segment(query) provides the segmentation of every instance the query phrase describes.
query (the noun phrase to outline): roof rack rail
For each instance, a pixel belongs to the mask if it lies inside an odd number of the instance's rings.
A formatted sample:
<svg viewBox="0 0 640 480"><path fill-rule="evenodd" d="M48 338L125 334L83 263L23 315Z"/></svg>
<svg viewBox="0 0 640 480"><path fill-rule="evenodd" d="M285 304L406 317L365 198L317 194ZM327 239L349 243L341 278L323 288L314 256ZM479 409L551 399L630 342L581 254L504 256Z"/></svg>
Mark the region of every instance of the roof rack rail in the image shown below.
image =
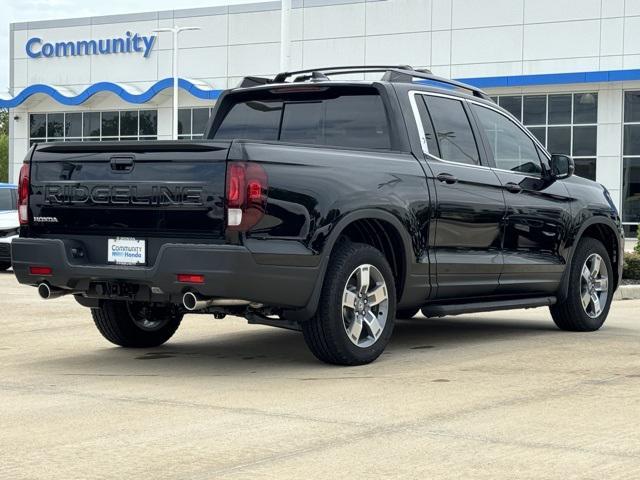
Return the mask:
<svg viewBox="0 0 640 480"><path fill-rule="evenodd" d="M327 80L329 76L359 73L370 73L383 72L382 81L412 83L415 78L446 85L471 92L473 96L487 100L493 101L484 91L474 86L435 75L429 69L416 69L407 65L370 65L366 66L341 66L317 68L279 73L272 79L257 77L245 77L239 87L247 87L272 83L285 83L288 78L295 76L294 82L302 82L306 81L319 82Z"/></svg>
<svg viewBox="0 0 640 480"><path fill-rule="evenodd" d="M471 85L435 75L428 70L413 70L409 71L400 69L390 69L383 77L383 81L407 82L410 83L416 78L432 82L444 84L471 92L473 96L493 102L490 96L486 94L483 90Z"/></svg>
<svg viewBox="0 0 640 480"><path fill-rule="evenodd" d="M413 70L413 68L407 65L370 65L366 66L338 66L317 68L286 72L282 72L276 75L273 80L273 83L282 83L286 81L286 79L295 75L306 74L311 74L314 72L323 72L326 76L328 71L332 74L340 73L338 74L374 72L386 71L390 69L398 69Z"/></svg>

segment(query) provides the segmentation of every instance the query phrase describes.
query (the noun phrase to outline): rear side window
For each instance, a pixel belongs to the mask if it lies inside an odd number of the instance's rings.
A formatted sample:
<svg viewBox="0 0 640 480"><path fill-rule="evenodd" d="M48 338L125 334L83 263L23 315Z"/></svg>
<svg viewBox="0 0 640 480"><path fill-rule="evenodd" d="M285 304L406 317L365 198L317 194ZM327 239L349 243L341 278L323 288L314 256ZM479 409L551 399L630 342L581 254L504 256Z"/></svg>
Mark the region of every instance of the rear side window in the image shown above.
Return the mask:
<svg viewBox="0 0 640 480"><path fill-rule="evenodd" d="M479 164L479 153L473 132L462 102L454 99L425 95L424 100L427 106L434 127L441 158L448 161L475 165Z"/></svg>
<svg viewBox="0 0 640 480"><path fill-rule="evenodd" d="M215 140L230 140L239 138L257 140L278 140L283 142L353 148L370 149L391 149L391 143L388 121L385 108L380 96L376 94L364 94L362 95L345 95L332 98L311 98L302 100L254 101L235 104L225 118L214 136Z"/></svg>
<svg viewBox="0 0 640 480"><path fill-rule="evenodd" d="M16 203L14 197L12 193L12 189L8 188L0 188L0 211L12 210L16 210Z"/></svg>

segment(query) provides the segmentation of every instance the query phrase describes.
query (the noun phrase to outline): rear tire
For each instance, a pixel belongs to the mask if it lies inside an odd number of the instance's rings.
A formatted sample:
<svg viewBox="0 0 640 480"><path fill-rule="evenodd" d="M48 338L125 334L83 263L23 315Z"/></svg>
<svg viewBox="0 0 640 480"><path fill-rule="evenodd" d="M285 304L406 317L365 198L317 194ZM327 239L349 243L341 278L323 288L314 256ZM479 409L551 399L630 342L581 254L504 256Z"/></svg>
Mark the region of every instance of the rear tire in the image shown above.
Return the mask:
<svg viewBox="0 0 640 480"><path fill-rule="evenodd" d="M116 345L129 348L146 348L155 347L163 344L171 338L178 328L183 316L173 305L157 306L141 302L131 302L107 300L102 302L100 307L91 309L92 316L96 326L105 339Z"/></svg>
<svg viewBox="0 0 640 480"><path fill-rule="evenodd" d="M576 249L570 266L568 291L566 299L550 307L551 314L556 325L562 330L580 332L596 331L602 326L607 317L613 296L613 269L607 250L601 242L595 239L587 237L581 240ZM599 268L595 267L599 262Z"/></svg>
<svg viewBox="0 0 640 480"><path fill-rule="evenodd" d="M0 263L0 271L4 271L8 270L11 266L11 263L1 262Z"/></svg>
<svg viewBox="0 0 640 480"><path fill-rule="evenodd" d="M306 343L314 355L323 362L339 365L360 365L370 363L380 356L389 341L393 330L395 315L396 294L393 274L384 254L369 245L344 241L338 245L332 255L324 280L318 310L313 318L301 324Z"/></svg>

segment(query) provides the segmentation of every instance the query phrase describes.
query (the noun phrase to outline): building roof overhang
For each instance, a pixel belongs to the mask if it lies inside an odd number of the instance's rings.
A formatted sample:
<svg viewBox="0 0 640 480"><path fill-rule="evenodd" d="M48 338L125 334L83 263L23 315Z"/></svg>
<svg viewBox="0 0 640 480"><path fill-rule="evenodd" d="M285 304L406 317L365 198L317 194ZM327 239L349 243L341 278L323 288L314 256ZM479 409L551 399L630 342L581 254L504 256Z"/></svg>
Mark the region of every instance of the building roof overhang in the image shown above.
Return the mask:
<svg viewBox="0 0 640 480"><path fill-rule="evenodd" d="M166 78L157 82L145 90L129 85L110 82L102 82L96 83L80 91L76 91L68 87L43 84L37 84L26 87L14 97L0 95L0 108L16 108L35 95L47 95L62 105L73 106L81 105L98 93L108 92L116 95L123 100L132 104L146 104L163 91L173 87L173 78ZM180 78L178 83L179 88L196 98L206 100L214 100L218 98L222 91L211 86L204 82L191 79Z"/></svg>

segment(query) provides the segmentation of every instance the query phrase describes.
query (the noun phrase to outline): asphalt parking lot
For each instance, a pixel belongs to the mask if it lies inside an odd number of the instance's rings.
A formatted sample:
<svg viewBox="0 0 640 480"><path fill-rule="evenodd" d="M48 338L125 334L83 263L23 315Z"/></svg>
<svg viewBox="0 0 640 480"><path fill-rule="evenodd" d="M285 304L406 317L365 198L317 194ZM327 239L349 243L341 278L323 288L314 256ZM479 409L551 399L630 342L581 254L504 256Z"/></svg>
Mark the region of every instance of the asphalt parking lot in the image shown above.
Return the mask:
<svg viewBox="0 0 640 480"><path fill-rule="evenodd" d="M337 478L626 478L640 478L640 301L615 302L606 328L594 334L563 333L555 329L546 309L473 315L435 320L416 320L398 323L391 345L379 361L369 366L349 368L331 367L318 363L306 348L299 333L246 324L242 319L187 316L176 336L163 348L135 351L112 347L96 332L88 312L68 297L46 302L38 299L34 289L17 285L12 274L0 274L0 479L169 478L173 479L266 478L332 479Z"/></svg>

